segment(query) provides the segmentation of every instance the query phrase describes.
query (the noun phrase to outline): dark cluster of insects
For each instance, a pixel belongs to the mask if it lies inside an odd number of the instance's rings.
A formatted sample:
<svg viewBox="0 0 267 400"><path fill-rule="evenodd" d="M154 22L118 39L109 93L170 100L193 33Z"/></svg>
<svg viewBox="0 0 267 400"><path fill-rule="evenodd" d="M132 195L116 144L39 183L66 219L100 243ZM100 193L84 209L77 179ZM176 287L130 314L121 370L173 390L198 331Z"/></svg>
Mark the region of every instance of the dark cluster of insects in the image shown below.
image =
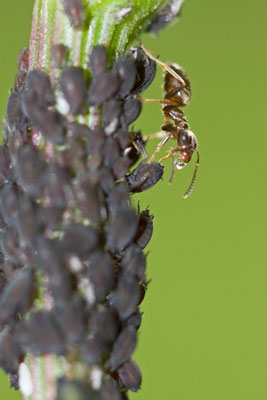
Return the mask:
<svg viewBox="0 0 267 400"><path fill-rule="evenodd" d="M70 65L67 58L68 50L63 44L51 48L52 66L58 70L59 82L52 82L47 74L40 70L28 70L27 61L29 53L25 48L18 58L19 70L7 106L3 143L0 147L0 264L0 366L9 376L12 387L20 387L20 370L27 352L39 357L48 354L64 356L67 361L75 359L84 379L78 380L63 376L58 381L58 399L64 399L65 394L70 390L81 396L103 400L124 400L128 398L127 390L137 391L141 384L141 371L131 357L136 345L142 314L139 308L147 289L145 246L149 243L153 229L153 218L148 209L134 211L130 204L130 194L147 190L161 179L163 172L162 164L143 160L133 167L145 151L142 135L129 129L140 113L142 102L136 97L147 88L155 76L155 62L140 48L132 48L129 54L120 56L113 68L108 67L106 49L100 45L93 48L89 56L91 75L89 79L82 69ZM37 301L40 282L45 282L46 306L41 311ZM89 107L95 118L94 126L88 127L87 118Z"/></svg>

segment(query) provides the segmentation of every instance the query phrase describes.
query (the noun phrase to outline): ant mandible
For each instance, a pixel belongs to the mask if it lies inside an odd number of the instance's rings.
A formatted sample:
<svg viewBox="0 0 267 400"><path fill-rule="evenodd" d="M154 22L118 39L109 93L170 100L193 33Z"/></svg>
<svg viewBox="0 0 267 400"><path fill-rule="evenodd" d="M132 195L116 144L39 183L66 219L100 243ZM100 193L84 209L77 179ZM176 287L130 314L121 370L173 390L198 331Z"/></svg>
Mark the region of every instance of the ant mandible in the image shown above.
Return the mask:
<svg viewBox="0 0 267 400"><path fill-rule="evenodd" d="M143 99L136 95L141 102L155 102L163 104L162 110L165 118L165 124L161 127L162 131L152 135L148 135L144 138L153 138L151 137L164 138L157 146L155 151L149 160L149 163L153 162L156 155L167 142L170 138L177 141L178 146L167 151L168 155L159 159L159 163L169 158L172 158L172 169L169 184L173 181L175 168L180 169L184 168L190 161L195 151L197 156L193 177L189 187L182 198L186 198L192 193L196 178L200 159L197 147L197 140L195 134L190 130L186 119L183 112L180 108L185 106L189 103L191 95L191 87L190 82L184 70L178 65L174 63L165 63L161 61L143 46L140 48L165 71L164 89L165 95L163 100L149 99Z"/></svg>

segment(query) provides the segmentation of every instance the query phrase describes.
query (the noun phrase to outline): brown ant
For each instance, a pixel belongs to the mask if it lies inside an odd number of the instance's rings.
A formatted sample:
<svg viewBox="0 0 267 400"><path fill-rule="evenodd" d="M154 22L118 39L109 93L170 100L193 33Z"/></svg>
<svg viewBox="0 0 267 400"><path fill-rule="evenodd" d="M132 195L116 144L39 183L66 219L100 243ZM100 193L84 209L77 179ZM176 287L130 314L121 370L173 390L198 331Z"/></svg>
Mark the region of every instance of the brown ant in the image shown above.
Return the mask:
<svg viewBox="0 0 267 400"><path fill-rule="evenodd" d="M153 162L156 155L167 142L170 138L177 141L178 146L169 150L167 156L160 158L159 163L171 157L172 161L172 170L169 184L173 179L175 168L180 169L184 168L190 161L195 151L197 156L193 177L189 187L182 198L186 198L191 194L196 178L200 160L199 153L197 149L197 140L195 134L190 130L186 119L183 112L180 108L185 106L189 103L191 95L191 87L190 82L184 70L178 65L174 63L164 63L157 58L143 46L140 48L165 71L165 76L164 87L165 95L163 100L149 99L143 99L137 96L142 102L155 102L163 104L162 110L165 118L165 123L161 128L163 132L159 132L153 135L146 136L147 139L152 137L163 138L157 146L156 150L149 160L149 164Z"/></svg>

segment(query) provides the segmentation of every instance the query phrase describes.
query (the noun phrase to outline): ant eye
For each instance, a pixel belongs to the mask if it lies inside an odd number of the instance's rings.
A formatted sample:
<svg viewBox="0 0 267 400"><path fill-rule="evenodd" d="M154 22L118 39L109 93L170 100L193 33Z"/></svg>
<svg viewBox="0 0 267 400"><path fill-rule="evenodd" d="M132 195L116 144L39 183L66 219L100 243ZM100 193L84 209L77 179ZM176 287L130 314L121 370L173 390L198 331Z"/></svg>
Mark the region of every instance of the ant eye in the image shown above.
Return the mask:
<svg viewBox="0 0 267 400"><path fill-rule="evenodd" d="M190 135L185 131L181 131L180 133L179 131L177 142L178 140L178 146L186 148L187 147L191 146L192 142L192 139Z"/></svg>

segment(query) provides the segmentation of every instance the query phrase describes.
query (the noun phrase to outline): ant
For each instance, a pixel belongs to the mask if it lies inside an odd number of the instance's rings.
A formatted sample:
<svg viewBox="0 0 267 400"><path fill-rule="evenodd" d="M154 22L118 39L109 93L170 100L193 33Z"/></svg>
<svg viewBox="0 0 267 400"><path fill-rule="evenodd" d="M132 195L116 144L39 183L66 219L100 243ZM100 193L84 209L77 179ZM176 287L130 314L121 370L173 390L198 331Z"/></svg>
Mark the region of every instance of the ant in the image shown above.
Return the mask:
<svg viewBox="0 0 267 400"><path fill-rule="evenodd" d="M197 147L197 140L195 134L189 130L189 126L183 112L180 108L185 106L189 103L191 96L191 87L190 82L183 68L174 63L165 63L161 61L143 46L140 47L148 57L153 60L164 70L165 74L164 87L165 95L163 100L151 99L143 99L138 96L136 96L141 102L155 102L163 104L162 110L165 118L165 124L161 126L162 131L155 134L144 137L146 139L154 137L163 139L157 146L155 151L149 160L149 164L153 162L156 155L167 142L170 138L177 141L178 146L167 151L168 155L159 159L159 163L169 158L172 158L172 167L171 176L169 180L169 185L173 180L175 168L180 169L184 168L190 161L195 151L197 156L193 177L189 187L182 198L186 198L192 193L196 178L200 159Z"/></svg>

